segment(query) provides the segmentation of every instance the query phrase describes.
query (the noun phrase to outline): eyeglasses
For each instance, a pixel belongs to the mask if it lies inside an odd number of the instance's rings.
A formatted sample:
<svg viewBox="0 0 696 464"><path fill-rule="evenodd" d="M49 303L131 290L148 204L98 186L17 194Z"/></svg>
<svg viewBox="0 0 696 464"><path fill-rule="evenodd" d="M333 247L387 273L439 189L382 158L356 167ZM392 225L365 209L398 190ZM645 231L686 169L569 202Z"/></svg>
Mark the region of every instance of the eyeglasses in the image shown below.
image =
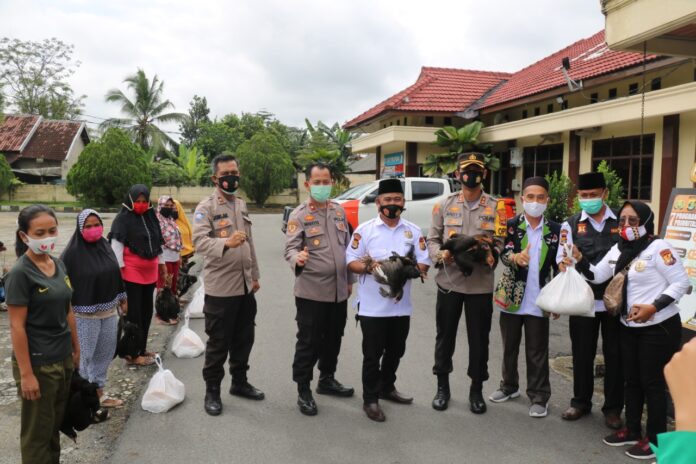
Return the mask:
<svg viewBox="0 0 696 464"><path fill-rule="evenodd" d="M624 224L629 226L634 227L638 226L640 222L640 218L635 216L621 216L618 221L619 225L624 225Z"/></svg>

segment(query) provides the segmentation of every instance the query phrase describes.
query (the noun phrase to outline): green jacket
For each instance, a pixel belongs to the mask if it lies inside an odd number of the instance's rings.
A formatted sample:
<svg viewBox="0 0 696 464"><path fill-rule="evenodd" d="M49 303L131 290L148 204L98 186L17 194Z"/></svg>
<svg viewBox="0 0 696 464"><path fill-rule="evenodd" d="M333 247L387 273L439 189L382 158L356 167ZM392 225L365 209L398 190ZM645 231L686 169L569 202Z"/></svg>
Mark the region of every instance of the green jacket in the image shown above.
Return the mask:
<svg viewBox="0 0 696 464"><path fill-rule="evenodd" d="M658 446L650 445L655 453L658 463L663 464L691 464L696 463L696 432L680 431L664 433L658 435Z"/></svg>

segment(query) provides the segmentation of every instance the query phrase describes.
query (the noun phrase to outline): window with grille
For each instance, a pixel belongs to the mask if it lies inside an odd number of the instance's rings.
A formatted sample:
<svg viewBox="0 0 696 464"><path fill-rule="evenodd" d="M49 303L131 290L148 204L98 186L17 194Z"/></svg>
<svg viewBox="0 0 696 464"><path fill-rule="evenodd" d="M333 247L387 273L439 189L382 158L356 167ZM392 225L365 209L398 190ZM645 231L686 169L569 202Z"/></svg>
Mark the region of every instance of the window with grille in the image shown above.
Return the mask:
<svg viewBox="0 0 696 464"><path fill-rule="evenodd" d="M650 201L652 192L653 159L655 140L655 134L648 134L643 136L643 155L640 154L640 136L635 136L598 140L593 141L592 150L592 167L594 171L602 160L606 160L612 169L616 171L618 175L623 181L623 187L622 198Z"/></svg>
<svg viewBox="0 0 696 464"><path fill-rule="evenodd" d="M541 176L543 177L556 171L561 172L563 161L563 149L564 145L562 144L555 144L532 147L525 147L523 150L523 179L535 176Z"/></svg>

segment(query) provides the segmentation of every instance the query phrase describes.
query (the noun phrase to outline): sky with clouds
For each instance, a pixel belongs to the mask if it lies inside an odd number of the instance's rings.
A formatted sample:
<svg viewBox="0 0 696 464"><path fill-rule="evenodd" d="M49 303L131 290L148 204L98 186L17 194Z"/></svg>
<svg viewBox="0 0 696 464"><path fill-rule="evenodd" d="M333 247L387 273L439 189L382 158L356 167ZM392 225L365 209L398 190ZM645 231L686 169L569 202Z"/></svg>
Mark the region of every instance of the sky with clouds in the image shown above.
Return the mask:
<svg viewBox="0 0 696 464"><path fill-rule="evenodd" d="M0 0L1 36L31 40L55 37L75 46L74 57L83 63L70 80L77 94L86 94L85 115L102 118L119 116L118 106L104 101L105 92L114 87L124 89L123 78L141 68L149 75L157 74L165 83L165 95L184 113L193 94L207 97L212 116L266 109L287 124L301 126L305 118L342 123L415 81L423 65L513 72L577 40L591 35L605 27L599 0L348 0L195 0L120 0L107 2L99 0Z"/></svg>

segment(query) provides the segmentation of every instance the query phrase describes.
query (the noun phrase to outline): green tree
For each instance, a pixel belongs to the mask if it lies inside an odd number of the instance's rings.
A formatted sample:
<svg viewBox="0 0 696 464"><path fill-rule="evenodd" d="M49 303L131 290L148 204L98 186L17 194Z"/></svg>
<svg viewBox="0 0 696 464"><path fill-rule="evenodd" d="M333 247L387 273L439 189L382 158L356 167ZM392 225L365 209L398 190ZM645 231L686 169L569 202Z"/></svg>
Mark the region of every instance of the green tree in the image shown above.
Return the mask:
<svg viewBox="0 0 696 464"><path fill-rule="evenodd" d="M291 159L276 136L266 131L262 131L257 133L238 147L237 154L240 166L241 189L260 207L264 205L269 196L278 193L290 185L294 171Z"/></svg>
<svg viewBox="0 0 696 464"><path fill-rule="evenodd" d="M181 123L179 127L182 142L189 146L195 145L200 135L202 125L210 122L209 116L210 110L207 105L207 101L206 97L200 97L195 94L189 106L188 118Z"/></svg>
<svg viewBox="0 0 696 464"><path fill-rule="evenodd" d="M313 151L308 153L303 153L297 157L297 162L302 170L306 169L310 164L320 162L328 165L336 182L338 189L342 190L351 185L346 175L348 167L339 150L333 149L318 148Z"/></svg>
<svg viewBox="0 0 696 464"><path fill-rule="evenodd" d="M224 152L233 152L244 141L239 133L224 123L215 121L213 122L202 124L196 145L207 159L211 161L214 156Z"/></svg>
<svg viewBox="0 0 696 464"><path fill-rule="evenodd" d="M150 170L152 177L152 184L156 186L173 186L180 187L185 185L189 185L189 180L184 169L180 166L169 160L161 160L150 165Z"/></svg>
<svg viewBox="0 0 696 464"><path fill-rule="evenodd" d="M460 128L456 128L452 126L446 126L435 131L436 139L435 144L441 147L447 148L447 153L429 155L426 159L423 168L425 174L430 176L441 175L446 175L455 171L457 167L456 160L458 154L467 151L479 151L484 153L486 166L489 171L496 171L500 169L500 160L495 156L489 153L490 149L490 145L479 145L478 140L480 132L483 127L483 123L479 121L474 121Z"/></svg>
<svg viewBox="0 0 696 464"><path fill-rule="evenodd" d="M166 111L175 109L173 103L169 100L164 98L164 82L159 80L156 74L151 81L142 69L138 69L136 74L126 77L127 88L133 93L131 99L119 89L108 90L105 98L107 102L113 102L121 105L121 112L125 114L126 118L111 118L102 123L101 128L118 127L130 134L133 140L146 151L151 147L177 146L176 142L163 130L158 126L164 123L183 123L187 118L186 114Z"/></svg>
<svg viewBox="0 0 696 464"><path fill-rule="evenodd" d="M602 173L604 177L608 192L606 203L611 209L619 209L625 201L624 196L623 180L609 165L605 159L597 166L596 172ZM575 197L573 203L573 211L576 213L581 210L577 196Z"/></svg>
<svg viewBox="0 0 696 464"><path fill-rule="evenodd" d="M151 186L151 173L148 166L147 155L139 145L133 143L125 132L114 127L106 131L101 139L87 145L76 162L70 170L67 177L67 191L85 204L96 206L103 205L120 204L131 185L140 183Z"/></svg>
<svg viewBox="0 0 696 464"><path fill-rule="evenodd" d="M37 41L24 41L5 37L0 40L0 80L8 94L9 100L15 110L22 113L39 114L50 119L76 119L81 113L85 96L76 96L68 81L80 65L79 61L73 61L74 47L54 38Z"/></svg>
<svg viewBox="0 0 696 464"><path fill-rule="evenodd" d="M15 177L7 160L4 155L0 154L0 195L9 192L10 190L18 181Z"/></svg>
<svg viewBox="0 0 696 464"><path fill-rule="evenodd" d="M558 223L562 223L574 213L569 206L569 200L573 185L569 177L555 170L552 174L544 176L549 184L549 200L545 215L549 219Z"/></svg>

